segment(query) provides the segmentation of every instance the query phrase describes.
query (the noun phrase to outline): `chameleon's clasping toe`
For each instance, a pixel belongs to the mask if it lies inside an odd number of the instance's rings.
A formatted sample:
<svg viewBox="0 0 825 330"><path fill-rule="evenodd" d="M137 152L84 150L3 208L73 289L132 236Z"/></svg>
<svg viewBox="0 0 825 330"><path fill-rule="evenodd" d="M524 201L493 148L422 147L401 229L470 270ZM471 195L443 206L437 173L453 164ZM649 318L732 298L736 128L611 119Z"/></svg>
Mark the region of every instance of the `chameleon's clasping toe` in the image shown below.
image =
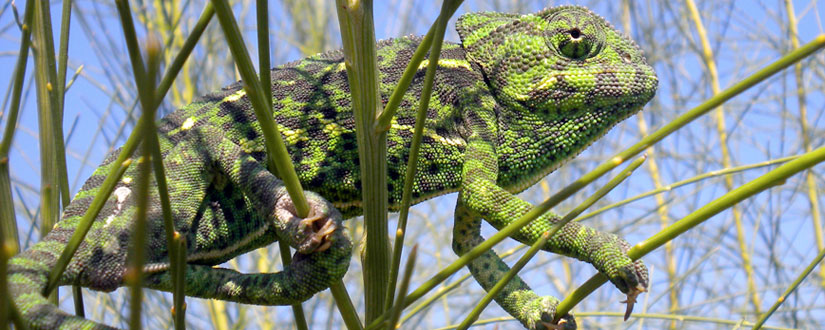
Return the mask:
<svg viewBox="0 0 825 330"><path fill-rule="evenodd" d="M275 210L276 220L283 223L286 236L290 238L290 245L296 249L298 253L307 254L324 251L333 246L335 233L341 228L341 214L328 202L316 194L306 190L305 194L310 207L309 215L305 218L300 218L296 213L294 204L289 196L282 197L277 203Z"/></svg>
<svg viewBox="0 0 825 330"><path fill-rule="evenodd" d="M638 284L629 290L627 294L627 299L620 303L627 303L626 310L624 317L624 321L627 321L633 310L636 300L637 296L643 292L646 292L647 290L642 284Z"/></svg>
<svg viewBox="0 0 825 330"><path fill-rule="evenodd" d="M546 329L551 330L577 330L577 325L573 316L569 314L559 319L558 323L554 323L545 321L540 321L541 325Z"/></svg>
<svg viewBox="0 0 825 330"><path fill-rule="evenodd" d="M309 230L311 233L309 238L310 242L309 246L318 246L309 252L322 252L329 248L332 244L332 235L335 231L337 227L335 222L325 217L315 215L301 220L300 225L302 230Z"/></svg>

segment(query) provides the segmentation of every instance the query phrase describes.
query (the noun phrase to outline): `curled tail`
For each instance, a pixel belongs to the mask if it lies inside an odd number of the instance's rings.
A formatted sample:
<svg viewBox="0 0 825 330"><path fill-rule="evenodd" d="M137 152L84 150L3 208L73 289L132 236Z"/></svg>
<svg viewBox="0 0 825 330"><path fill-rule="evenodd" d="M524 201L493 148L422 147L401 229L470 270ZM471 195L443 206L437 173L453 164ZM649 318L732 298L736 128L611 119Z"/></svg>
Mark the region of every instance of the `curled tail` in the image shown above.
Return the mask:
<svg viewBox="0 0 825 330"><path fill-rule="evenodd" d="M114 328L66 313L50 302L43 294L50 272L54 268L68 238L64 231L57 228L40 242L9 260L8 267L8 284L13 302L22 315L29 328L34 329L114 329ZM73 283L77 273L72 271L65 271L60 283ZM77 259L70 266L77 266Z"/></svg>

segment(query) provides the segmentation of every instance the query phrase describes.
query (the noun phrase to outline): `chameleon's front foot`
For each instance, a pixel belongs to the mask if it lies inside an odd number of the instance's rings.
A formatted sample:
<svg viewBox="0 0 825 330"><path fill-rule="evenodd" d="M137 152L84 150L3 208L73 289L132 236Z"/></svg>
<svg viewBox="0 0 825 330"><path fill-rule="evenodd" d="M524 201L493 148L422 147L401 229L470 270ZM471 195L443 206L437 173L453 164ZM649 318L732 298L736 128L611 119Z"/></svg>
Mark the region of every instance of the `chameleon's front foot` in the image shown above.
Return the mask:
<svg viewBox="0 0 825 330"><path fill-rule="evenodd" d="M627 295L627 299L621 302L627 304L624 318L625 322L631 314L638 295L647 291L648 283L648 272L646 267L640 259L620 267L614 272L610 273L604 272L615 286L622 292Z"/></svg>
<svg viewBox="0 0 825 330"><path fill-rule="evenodd" d="M304 191L310 208L308 216L303 219L297 216L292 199L286 194L277 201L275 212L276 219L286 225L286 232L282 235L288 235L290 243L299 253L304 254L323 251L329 248L333 243L333 235L341 226L342 217L340 213L332 204L313 192Z"/></svg>
<svg viewBox="0 0 825 330"><path fill-rule="evenodd" d="M648 276L647 269L641 261L637 260L637 261L620 269L620 278L613 282L614 284L618 282L622 284L615 284L621 291L627 295L627 299L622 302L627 304L626 311L624 315L625 322L631 314L638 295L647 291L648 281Z"/></svg>

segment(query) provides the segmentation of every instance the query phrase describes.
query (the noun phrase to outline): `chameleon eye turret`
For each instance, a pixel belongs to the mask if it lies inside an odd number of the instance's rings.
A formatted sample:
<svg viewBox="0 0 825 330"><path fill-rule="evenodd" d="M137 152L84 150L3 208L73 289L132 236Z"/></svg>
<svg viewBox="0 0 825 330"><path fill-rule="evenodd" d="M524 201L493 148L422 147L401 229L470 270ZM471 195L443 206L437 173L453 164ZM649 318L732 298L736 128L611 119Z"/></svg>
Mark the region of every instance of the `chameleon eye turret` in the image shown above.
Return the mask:
<svg viewBox="0 0 825 330"><path fill-rule="evenodd" d="M601 50L604 44L604 25L602 21L593 15L583 15L586 9L579 7L570 7L565 10L556 11L546 19L551 28L547 32L547 43L549 48L556 49L561 56L574 60L584 60L596 56Z"/></svg>

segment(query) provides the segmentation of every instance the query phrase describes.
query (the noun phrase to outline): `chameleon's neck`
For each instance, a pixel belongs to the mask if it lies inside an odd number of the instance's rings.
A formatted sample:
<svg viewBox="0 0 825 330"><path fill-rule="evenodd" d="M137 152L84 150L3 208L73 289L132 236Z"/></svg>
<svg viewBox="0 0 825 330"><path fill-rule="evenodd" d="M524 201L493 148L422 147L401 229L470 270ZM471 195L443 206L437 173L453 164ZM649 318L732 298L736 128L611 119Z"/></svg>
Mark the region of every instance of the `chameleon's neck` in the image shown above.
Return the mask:
<svg viewBox="0 0 825 330"><path fill-rule="evenodd" d="M550 119L525 110L500 107L498 116L499 132L497 151L499 164L498 184L510 192L517 193L533 185L559 167L566 161L574 157L603 135L616 123L620 121L608 119L620 116L624 119L638 110L616 109L599 109L584 111L574 115L557 116Z"/></svg>

